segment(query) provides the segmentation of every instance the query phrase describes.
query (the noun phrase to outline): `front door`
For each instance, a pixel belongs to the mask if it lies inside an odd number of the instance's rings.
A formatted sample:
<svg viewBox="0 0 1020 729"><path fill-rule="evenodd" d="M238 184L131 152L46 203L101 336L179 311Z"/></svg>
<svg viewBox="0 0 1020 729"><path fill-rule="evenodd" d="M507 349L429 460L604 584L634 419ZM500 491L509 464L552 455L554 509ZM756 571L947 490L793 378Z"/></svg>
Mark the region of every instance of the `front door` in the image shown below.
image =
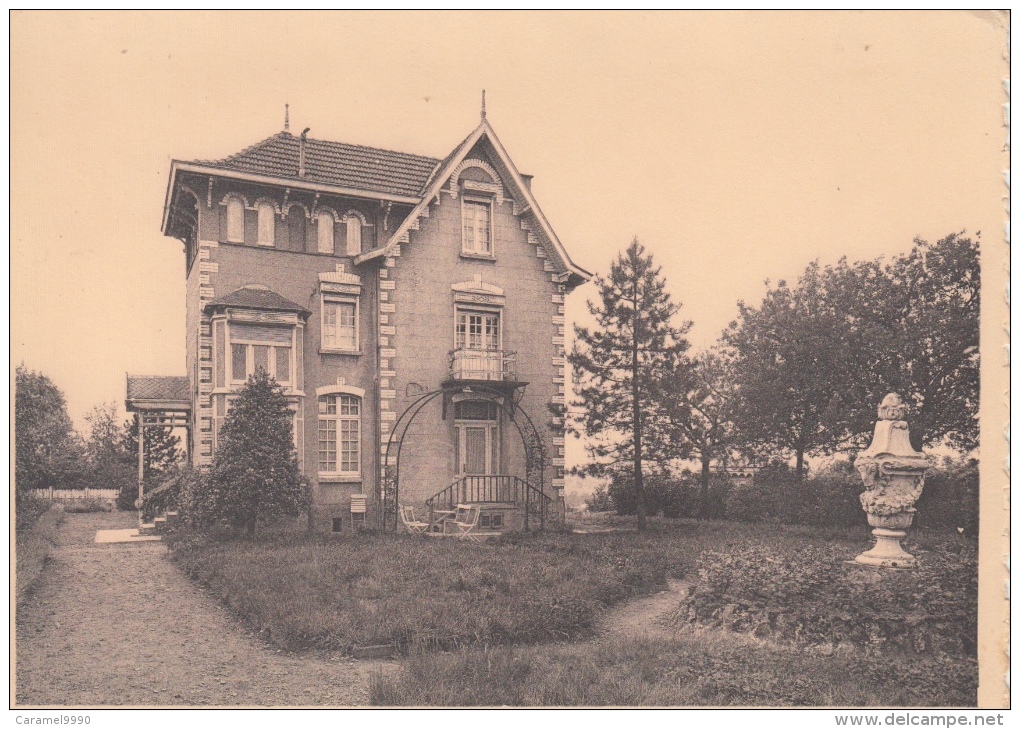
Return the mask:
<svg viewBox="0 0 1020 729"><path fill-rule="evenodd" d="M494 403L485 401L464 401L455 403L455 448L457 452L457 467L459 475L492 475L499 473L499 433L497 407Z"/></svg>

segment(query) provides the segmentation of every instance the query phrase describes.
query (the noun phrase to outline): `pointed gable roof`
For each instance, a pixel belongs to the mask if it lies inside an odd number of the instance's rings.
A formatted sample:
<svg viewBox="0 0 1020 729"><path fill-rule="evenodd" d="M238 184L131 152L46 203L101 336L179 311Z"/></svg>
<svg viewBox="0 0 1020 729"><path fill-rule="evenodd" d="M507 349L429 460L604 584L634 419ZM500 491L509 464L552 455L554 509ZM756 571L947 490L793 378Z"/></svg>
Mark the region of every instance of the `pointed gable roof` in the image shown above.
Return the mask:
<svg viewBox="0 0 1020 729"><path fill-rule="evenodd" d="M343 143L307 138L305 154L306 175L298 176L301 140L285 130L221 160L194 160L191 164L306 182L317 182L340 187L405 196L418 197L440 161L434 158L412 154Z"/></svg>
<svg viewBox="0 0 1020 729"><path fill-rule="evenodd" d="M581 282L587 281L592 277L591 273L573 263L551 226L539 207L528 186L512 161L487 120L484 116L480 123L435 169L421 193L422 199L396 230L384 246L365 253L355 259L356 264L390 254L411 229L421 215L425 212L459 165L483 138L488 141L509 177L504 183L508 185L513 196L524 204L525 214L530 214L538 224L535 232L552 247L552 251L562 263L566 272Z"/></svg>

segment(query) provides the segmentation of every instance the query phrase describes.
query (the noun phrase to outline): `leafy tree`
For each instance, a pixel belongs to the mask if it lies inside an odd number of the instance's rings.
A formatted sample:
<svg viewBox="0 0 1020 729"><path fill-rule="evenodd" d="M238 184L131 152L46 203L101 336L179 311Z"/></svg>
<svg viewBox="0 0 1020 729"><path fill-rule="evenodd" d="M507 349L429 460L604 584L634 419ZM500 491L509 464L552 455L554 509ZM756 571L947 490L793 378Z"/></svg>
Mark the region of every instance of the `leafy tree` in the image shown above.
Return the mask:
<svg viewBox="0 0 1020 729"><path fill-rule="evenodd" d="M850 264L845 259L824 270L814 261L793 288L782 281L768 291L759 308L739 302L740 316L723 335L733 358L733 382L737 392L736 420L743 447L769 457L790 452L796 456L798 478L804 475L804 454L851 450L865 446L873 425L875 406L887 392L898 392L912 405L911 438L918 449L942 440L964 451L976 446L978 437L980 268L977 242L960 233L948 236L933 245L917 238L911 251L886 262L881 259Z"/></svg>
<svg viewBox="0 0 1020 729"><path fill-rule="evenodd" d="M769 290L758 308L738 301L739 317L724 333L723 342L730 348L733 359L732 377L737 394L736 413L743 448L761 454L791 453L795 456L797 477L802 478L805 471L805 454L813 452L830 453L842 444L847 428L842 393L852 375L845 356L851 345L845 338L845 313L835 308L827 286L829 277L816 261L809 265L795 288L782 281Z"/></svg>
<svg viewBox="0 0 1020 729"><path fill-rule="evenodd" d="M582 410L578 420L589 440L586 448L594 461L589 469L595 476L609 473L628 463L632 465L639 531L646 528L644 496L643 464L646 459L646 440L656 444L651 451L664 457L665 449L659 423L658 381L668 372L689 366L685 354L690 345L685 337L691 326L690 321L673 326L672 320L682 306L672 301L653 258L636 238L612 265L608 277L595 277L600 304L587 303L598 327L575 326L576 343L569 357L573 370L577 406Z"/></svg>
<svg viewBox="0 0 1020 729"><path fill-rule="evenodd" d="M708 518L710 505L711 462L726 460L733 441L733 409L735 400L728 363L720 353L709 351L694 357L690 368L682 368L666 373L660 384L661 411L668 424L668 433L672 441L668 450L678 458L696 458L700 463L699 479L700 493L698 514L700 518Z"/></svg>
<svg viewBox="0 0 1020 729"><path fill-rule="evenodd" d="M46 375L29 370L22 364L16 368L15 391L15 472L16 494L19 502L31 494L33 488L67 488L75 485L81 464L82 448L68 414L64 394Z"/></svg>
<svg viewBox="0 0 1020 729"><path fill-rule="evenodd" d="M962 451L969 451L978 445L980 284L979 233L971 239L962 232L951 234L932 245L918 237L911 252L893 259L884 269L884 281L877 292L865 292L860 298L862 319L867 319L873 329L884 332L884 338L874 337L871 354L877 364L880 389L873 391L869 411L888 392L897 392L913 405L910 417L912 443L918 448L944 441Z"/></svg>
<svg viewBox="0 0 1020 729"><path fill-rule="evenodd" d="M257 523L282 516L303 514L310 505L310 490L299 469L292 431L292 415L282 388L260 368L237 394L219 434L220 439L209 478L210 517L229 521L236 528L244 528L249 535L254 535Z"/></svg>

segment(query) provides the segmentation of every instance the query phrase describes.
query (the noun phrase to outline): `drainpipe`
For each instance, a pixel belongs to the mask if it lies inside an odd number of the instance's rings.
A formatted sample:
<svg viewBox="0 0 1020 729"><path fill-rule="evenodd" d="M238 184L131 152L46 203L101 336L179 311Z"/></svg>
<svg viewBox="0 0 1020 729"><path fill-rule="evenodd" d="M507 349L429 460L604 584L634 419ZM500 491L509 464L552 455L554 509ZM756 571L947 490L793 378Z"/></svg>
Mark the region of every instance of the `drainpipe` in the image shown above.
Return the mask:
<svg viewBox="0 0 1020 729"><path fill-rule="evenodd" d="M307 135L311 128L305 128L300 136L299 157L299 162L298 177L305 177L306 173L306 151Z"/></svg>

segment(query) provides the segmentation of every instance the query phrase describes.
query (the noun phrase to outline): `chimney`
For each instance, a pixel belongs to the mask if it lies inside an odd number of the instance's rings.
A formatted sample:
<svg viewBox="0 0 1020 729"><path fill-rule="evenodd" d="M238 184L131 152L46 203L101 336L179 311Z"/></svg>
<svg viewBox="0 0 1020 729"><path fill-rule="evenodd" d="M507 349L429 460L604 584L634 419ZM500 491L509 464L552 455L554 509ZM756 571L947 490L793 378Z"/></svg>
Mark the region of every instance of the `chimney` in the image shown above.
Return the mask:
<svg viewBox="0 0 1020 729"><path fill-rule="evenodd" d="M307 135L311 128L305 128L300 136L299 149L299 160L298 177L305 177L306 173L306 153Z"/></svg>

